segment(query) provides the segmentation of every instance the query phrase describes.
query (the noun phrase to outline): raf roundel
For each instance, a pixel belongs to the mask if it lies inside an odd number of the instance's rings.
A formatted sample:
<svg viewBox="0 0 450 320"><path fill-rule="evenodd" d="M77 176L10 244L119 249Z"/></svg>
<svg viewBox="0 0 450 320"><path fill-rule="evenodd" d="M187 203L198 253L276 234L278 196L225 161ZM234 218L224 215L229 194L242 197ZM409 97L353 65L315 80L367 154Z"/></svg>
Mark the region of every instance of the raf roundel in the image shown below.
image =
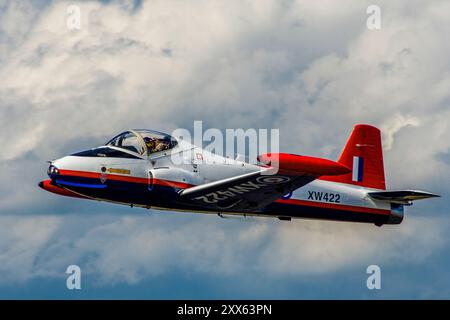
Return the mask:
<svg viewBox="0 0 450 320"><path fill-rule="evenodd" d="M289 177L281 176L261 176L263 177L259 177L256 179L259 183L272 184L281 184L290 181L290 179Z"/></svg>

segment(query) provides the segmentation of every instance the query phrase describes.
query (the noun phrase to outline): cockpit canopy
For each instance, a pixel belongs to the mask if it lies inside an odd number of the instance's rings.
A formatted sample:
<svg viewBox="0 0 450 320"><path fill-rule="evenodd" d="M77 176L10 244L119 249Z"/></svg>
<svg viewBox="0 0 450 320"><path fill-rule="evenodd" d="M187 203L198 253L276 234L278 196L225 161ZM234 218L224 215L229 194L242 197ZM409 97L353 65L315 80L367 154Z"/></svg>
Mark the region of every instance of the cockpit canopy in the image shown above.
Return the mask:
<svg viewBox="0 0 450 320"><path fill-rule="evenodd" d="M72 154L72 156L89 157L101 157L124 158L135 158L137 159L145 157L155 153L162 152L172 149L177 145L177 140L169 135L160 132L140 129L138 130L128 130L118 135L112 139L103 146L88 150Z"/></svg>
<svg viewBox="0 0 450 320"><path fill-rule="evenodd" d="M158 152L169 150L177 145L177 141L171 136L160 132L142 129L136 130L129 130L118 135L105 144L106 146L110 146L130 151L138 154L142 156L149 155Z"/></svg>

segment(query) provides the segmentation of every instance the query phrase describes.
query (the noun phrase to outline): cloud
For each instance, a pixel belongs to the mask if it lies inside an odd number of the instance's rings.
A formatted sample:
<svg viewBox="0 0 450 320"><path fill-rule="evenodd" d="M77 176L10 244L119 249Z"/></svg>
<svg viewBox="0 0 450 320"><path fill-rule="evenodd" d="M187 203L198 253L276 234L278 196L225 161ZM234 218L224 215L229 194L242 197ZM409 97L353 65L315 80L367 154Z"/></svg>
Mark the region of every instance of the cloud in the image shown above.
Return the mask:
<svg viewBox="0 0 450 320"><path fill-rule="evenodd" d="M39 256L49 243L48 242L52 235L59 228L60 219L53 217L18 217L8 216L10 217L0 216L1 227L0 244L1 242L0 267L1 283L9 283L24 282L33 278L34 274L35 263Z"/></svg>
<svg viewBox="0 0 450 320"><path fill-rule="evenodd" d="M134 1L80 2L82 28L78 31L66 29L67 7L73 1L39 2L21 0L0 5L0 136L4 138L0 155L2 182L0 189L0 207L2 258L1 279L21 281L35 277L54 277L75 261L83 264L89 273L99 275L100 283L119 282L135 283L143 279L174 271L238 275L248 269L275 277L286 273L301 276L340 271L375 260L388 263L418 262L446 247L442 240L448 227L445 220L410 216L401 226L378 229L371 226L325 222L297 221L290 224L259 222L255 224L223 223L200 215L183 225L174 218L163 219L134 216L124 209L114 209L126 217L111 213L111 206L55 198L38 190L35 183L45 176L46 161L82 149L101 144L113 135L130 127L146 127L168 132L179 127L191 128L193 119L205 120L205 126L224 128L281 128L281 150L334 158L340 151L354 123L363 122L375 124L384 130L387 176L391 187L418 187L443 192L448 188L449 163L441 159L450 149L450 100L449 45L447 41L449 3L442 1L380 1L383 22L381 31L366 30L366 2L356 1L332 2L250 0L246 1L144 1L138 5ZM419 206L423 211L447 212L449 207L441 203L434 206L425 204ZM83 214L95 210L94 218Z"/></svg>
<svg viewBox="0 0 450 320"><path fill-rule="evenodd" d="M386 267L396 263L417 264L427 259L437 250L445 248L445 239L446 222L441 220L437 223L423 218L406 221L402 228L392 227L379 228L369 225L322 222L313 221L273 222L263 218L257 219L253 222L231 221L210 217L199 219L181 218L182 224L161 216L137 216L88 218L83 227L73 216L65 219L53 217L23 218L1 217L1 239L4 249L0 259L1 264L2 282L22 281L35 277L63 277L65 269L69 264L77 264L82 268L83 274L94 278L97 286L109 286L123 282L131 284L166 273L203 274L214 276L234 277L244 273L274 277L322 275L360 266L362 273L367 265L376 264Z"/></svg>
<svg viewBox="0 0 450 320"><path fill-rule="evenodd" d="M322 274L339 271L354 266L366 266L375 264L386 267L396 263L412 264L422 262L431 255L432 251L442 249L445 245L445 241L442 236L445 229L444 225L438 226L434 220L422 219L406 220L401 228L387 227L380 229L365 225L353 225L349 227L344 224L309 222L297 222L291 225L278 229L274 238L261 257L260 261L271 261L264 265L269 271L285 275L312 274ZM428 228L432 232L421 233L422 228Z"/></svg>
<svg viewBox="0 0 450 320"><path fill-rule="evenodd" d="M381 129L384 138L383 143L384 150L389 151L394 147L394 143L395 135L402 129L408 126L412 126L416 127L420 125L420 119L412 117L406 118L400 114L395 114L392 118L386 121L383 125Z"/></svg>

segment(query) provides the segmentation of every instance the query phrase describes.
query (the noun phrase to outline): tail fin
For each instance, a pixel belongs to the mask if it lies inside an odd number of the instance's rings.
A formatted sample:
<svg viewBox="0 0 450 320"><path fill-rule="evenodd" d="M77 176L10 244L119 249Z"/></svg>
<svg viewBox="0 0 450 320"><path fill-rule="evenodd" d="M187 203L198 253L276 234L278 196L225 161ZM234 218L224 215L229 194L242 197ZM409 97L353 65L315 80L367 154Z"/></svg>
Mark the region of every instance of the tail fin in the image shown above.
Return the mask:
<svg viewBox="0 0 450 320"><path fill-rule="evenodd" d="M355 126L351 135L338 161L338 163L353 169L351 173L339 176L331 176L323 177L320 179L330 181L356 185L364 187L377 189L386 190L382 147L380 130L372 126L359 124Z"/></svg>

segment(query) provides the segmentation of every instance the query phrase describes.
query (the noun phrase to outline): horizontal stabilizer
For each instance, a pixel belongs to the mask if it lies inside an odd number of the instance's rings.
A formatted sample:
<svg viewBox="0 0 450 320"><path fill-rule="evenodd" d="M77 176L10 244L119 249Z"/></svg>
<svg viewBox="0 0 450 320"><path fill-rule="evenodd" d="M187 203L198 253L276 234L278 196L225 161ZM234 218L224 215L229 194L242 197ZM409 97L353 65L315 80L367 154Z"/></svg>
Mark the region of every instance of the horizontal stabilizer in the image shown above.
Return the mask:
<svg viewBox="0 0 450 320"><path fill-rule="evenodd" d="M396 203L405 204L409 204L413 201L420 200L437 197L441 197L438 195L421 191L407 190L402 191L391 191L373 192L369 192L368 195L374 199L383 201L387 201Z"/></svg>

